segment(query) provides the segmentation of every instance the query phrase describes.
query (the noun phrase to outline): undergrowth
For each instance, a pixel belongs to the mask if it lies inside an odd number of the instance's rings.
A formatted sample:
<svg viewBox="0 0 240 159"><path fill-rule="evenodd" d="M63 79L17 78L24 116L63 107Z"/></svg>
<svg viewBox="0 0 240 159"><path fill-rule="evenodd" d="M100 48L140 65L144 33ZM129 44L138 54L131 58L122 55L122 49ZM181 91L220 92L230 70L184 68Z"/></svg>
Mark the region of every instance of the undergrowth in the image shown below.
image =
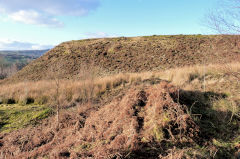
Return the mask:
<svg viewBox="0 0 240 159"><path fill-rule="evenodd" d="M178 93L173 98L174 102L182 106L180 117L178 117L179 113L175 114L176 108L172 107L167 112L165 108L159 112L160 116L155 116L150 113L156 113L156 109L150 103L147 107L139 101L126 110L132 113L133 117L129 123L133 124L131 131L139 135L137 139L133 135L133 140L142 144L141 151L126 150L127 144L123 152L114 154L108 157L113 158L121 157L124 158L138 158L142 152L162 158L233 158L235 153L238 151L240 143L240 112L239 79L240 66L238 62L233 64L220 65L196 66L186 67L157 72L133 73L128 73L109 76L101 78L95 78L83 80L60 80L59 93L59 98L62 106L67 105L73 106L90 103L87 110L93 109L94 114L80 112L81 120L73 124L80 122L79 131L84 129L85 133L86 139L71 148L77 153L87 153L91 156L91 151L98 148L97 146L107 145L114 141L112 146L123 148L118 143L125 141L126 137L130 131L124 132L122 137L116 135L121 129L118 124L103 140L95 141L96 138L103 138L102 134L94 137L94 132L105 132L99 123L105 122L96 117L97 113L103 120L107 116L111 117L115 123L126 124L125 128L129 128L130 125L122 122L127 119L124 115L121 119L119 112L133 99L124 102L120 108L118 104L107 107L114 107L113 111L101 109L102 105L97 107L93 104L105 99L110 98L111 93L117 90L122 90L138 86L143 87L151 85L155 89L156 85L165 79L175 85ZM40 119L47 117L52 109L42 106L37 106L32 104L46 104L51 106L54 101L56 92L56 88L53 81L38 81L36 82L24 82L20 83L3 85L0 89L0 102L3 103L0 108L0 131L6 132L21 128L34 123ZM189 133L195 142L189 144L181 134L182 129L177 129L177 133L171 130L176 130L174 123L175 121L179 127L182 118L186 113L199 128L199 136L193 133ZM103 124L107 130L113 122L110 120ZM65 151L60 153L70 155L70 151ZM153 96L151 103L158 101ZM70 114L66 122L72 118ZM159 120L164 127L159 126ZM83 138L83 132L78 139ZM114 111L118 118L114 117ZM73 120L79 120L76 116ZM186 130L190 129L186 124ZM78 134L75 129L74 127L74 133ZM84 124L90 126L86 128ZM136 120L136 123L130 123ZM68 110L63 108L63 111ZM66 124L63 121L62 125Z"/></svg>

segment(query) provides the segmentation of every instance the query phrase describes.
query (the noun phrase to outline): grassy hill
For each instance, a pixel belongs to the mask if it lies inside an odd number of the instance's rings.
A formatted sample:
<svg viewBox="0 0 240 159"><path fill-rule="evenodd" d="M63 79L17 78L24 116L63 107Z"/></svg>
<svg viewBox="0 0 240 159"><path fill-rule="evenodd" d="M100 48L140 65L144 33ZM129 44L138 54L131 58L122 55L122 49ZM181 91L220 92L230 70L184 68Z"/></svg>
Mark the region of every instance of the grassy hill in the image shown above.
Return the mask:
<svg viewBox="0 0 240 159"><path fill-rule="evenodd" d="M240 36L226 36L178 35L176 36L160 36L125 38L95 39L65 42L45 54L31 63L15 75L3 81L0 85L0 158L106 158L113 159L118 158L137 159L200 158L233 158L240 155L240 55Z"/></svg>
<svg viewBox="0 0 240 159"><path fill-rule="evenodd" d="M158 70L164 70L170 68L199 64L222 63L237 61L240 59L239 44L240 40L239 36L193 35L178 35L174 36L156 36L142 37L124 38L126 37L118 38L96 39L87 40L71 41L63 43L48 52L41 57L34 61L10 79L7 81L22 81L23 79L34 80L40 80L46 78L50 72L55 72L55 74L62 78L75 78L85 66L90 64L93 68L98 69L98 74L103 75L122 72L138 72Z"/></svg>

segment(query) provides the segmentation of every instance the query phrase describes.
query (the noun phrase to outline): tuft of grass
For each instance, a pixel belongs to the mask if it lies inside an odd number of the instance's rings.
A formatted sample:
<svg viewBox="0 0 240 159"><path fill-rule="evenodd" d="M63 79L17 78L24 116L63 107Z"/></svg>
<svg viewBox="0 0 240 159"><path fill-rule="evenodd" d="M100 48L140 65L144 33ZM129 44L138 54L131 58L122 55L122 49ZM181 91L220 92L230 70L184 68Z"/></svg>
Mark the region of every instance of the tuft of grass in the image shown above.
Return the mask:
<svg viewBox="0 0 240 159"><path fill-rule="evenodd" d="M51 109L51 108L41 105L32 105L22 106L17 104L11 105L6 104L2 104L1 106L0 104L0 132L5 133L10 132L17 129L22 128L30 124L35 124L40 120L45 118L49 116L52 110Z"/></svg>
<svg viewBox="0 0 240 159"><path fill-rule="evenodd" d="M156 141L161 142L164 138L162 128L158 127L154 127L153 131L154 135L154 136L156 139Z"/></svg>

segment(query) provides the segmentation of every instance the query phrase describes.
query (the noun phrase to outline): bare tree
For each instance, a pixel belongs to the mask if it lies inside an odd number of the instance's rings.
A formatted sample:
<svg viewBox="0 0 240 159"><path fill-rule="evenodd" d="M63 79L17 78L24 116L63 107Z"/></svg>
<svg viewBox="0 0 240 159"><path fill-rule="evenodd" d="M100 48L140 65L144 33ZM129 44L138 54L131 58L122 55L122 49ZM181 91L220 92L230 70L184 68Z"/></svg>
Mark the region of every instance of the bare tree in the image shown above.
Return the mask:
<svg viewBox="0 0 240 159"><path fill-rule="evenodd" d="M207 26L218 33L222 34L239 35L234 37L236 38L238 42L240 39L240 0L219 0L219 2L217 8L208 14L206 18L207 22ZM238 81L240 81L240 72L233 71L230 66L226 68L229 72L229 75L232 75Z"/></svg>
<svg viewBox="0 0 240 159"><path fill-rule="evenodd" d="M55 102L51 104L55 105L54 106L56 110L56 127L58 130L59 126L59 120L61 104L60 97L60 92L61 80L62 82L61 77L63 71L64 73L64 70L63 70L61 62L60 61L56 63L49 68L50 69L49 72L50 70L48 77L49 79L54 81L54 87L55 91L53 97L53 98Z"/></svg>
<svg viewBox="0 0 240 159"><path fill-rule="evenodd" d="M235 37L239 44L240 34L240 0L219 0L220 4L218 8L210 13L207 17L207 26L218 33L223 34L238 35L236 36ZM227 74L228 75L234 78L237 83L238 89L240 85L240 72L230 65L232 64L227 64L229 65L225 65L223 69L226 70ZM231 96L230 100L233 108L232 115L230 121L231 123L233 116L239 116L236 112L236 102Z"/></svg>
<svg viewBox="0 0 240 159"><path fill-rule="evenodd" d="M54 78L56 91L55 94L56 92L55 97L56 107L56 111L57 115L56 113L57 120L56 118L57 122L57 128L59 128L59 120L60 106L61 102L60 101L60 91L59 93L60 85L60 79L59 78L55 78L55 80Z"/></svg>
<svg viewBox="0 0 240 159"><path fill-rule="evenodd" d="M219 0L219 2L217 8L209 13L206 18L207 22L207 26L218 33L223 34L240 34L240 0Z"/></svg>
<svg viewBox="0 0 240 159"><path fill-rule="evenodd" d="M11 65L7 65L3 57L0 56L0 79L3 79L8 77L12 75L17 72L17 68L16 64Z"/></svg>
<svg viewBox="0 0 240 159"><path fill-rule="evenodd" d="M4 79L6 77L4 73L4 61L3 57L0 56L0 79Z"/></svg>

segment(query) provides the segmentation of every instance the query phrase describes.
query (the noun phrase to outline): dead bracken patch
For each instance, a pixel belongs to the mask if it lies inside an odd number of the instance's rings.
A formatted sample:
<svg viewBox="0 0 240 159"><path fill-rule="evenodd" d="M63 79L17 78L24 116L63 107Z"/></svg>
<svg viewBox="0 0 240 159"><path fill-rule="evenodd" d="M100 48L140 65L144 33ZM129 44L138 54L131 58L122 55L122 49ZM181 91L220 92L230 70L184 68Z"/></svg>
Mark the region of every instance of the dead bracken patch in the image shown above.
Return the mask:
<svg viewBox="0 0 240 159"><path fill-rule="evenodd" d="M64 112L61 116L58 130L54 125L53 118L49 118L40 125L36 127L31 127L2 136L0 149L2 157L11 158L32 158L39 157L62 158L116 158L120 157L125 158L157 158L160 156L168 156L167 149L171 149L175 146L188 145L193 145L199 141L199 128L187 113L185 106L175 102L178 95L178 90L173 86L167 82L161 82L160 84L152 86L148 86L130 89L124 96L117 96L111 103L97 109L87 105L79 106L78 111L74 111Z"/></svg>
<svg viewBox="0 0 240 159"><path fill-rule="evenodd" d="M95 112L93 112L87 120L82 132L81 141L87 142L90 146L87 152L97 158L101 158L101 156L107 156L111 154L134 155L141 154L141 156L152 157L156 157L167 149L166 145L167 141L173 144L185 144L194 143L198 138L199 129L188 114L186 114L184 106L175 103L172 97L177 97L177 89L166 82L162 82L161 84L152 87L148 87L141 89L132 89L121 99L117 100ZM159 147L157 154L153 149Z"/></svg>

